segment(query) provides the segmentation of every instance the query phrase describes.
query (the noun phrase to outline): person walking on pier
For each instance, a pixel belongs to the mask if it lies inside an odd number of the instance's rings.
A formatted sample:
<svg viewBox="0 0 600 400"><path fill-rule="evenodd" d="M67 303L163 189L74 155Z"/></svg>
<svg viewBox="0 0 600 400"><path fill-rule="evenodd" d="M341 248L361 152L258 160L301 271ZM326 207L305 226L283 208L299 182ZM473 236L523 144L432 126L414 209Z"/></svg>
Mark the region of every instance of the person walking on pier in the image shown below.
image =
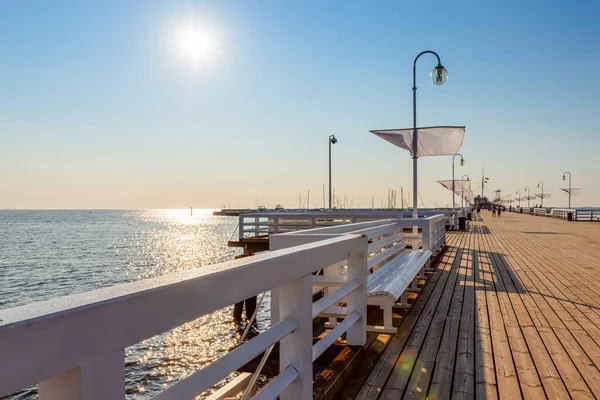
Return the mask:
<svg viewBox="0 0 600 400"><path fill-rule="evenodd" d="M496 205L494 204L492 204L491 208L492 212L492 216L495 217L496 215Z"/></svg>
<svg viewBox="0 0 600 400"><path fill-rule="evenodd" d="M500 206L502 205L498 206L497 214L499 218L501 216L502 206Z"/></svg>

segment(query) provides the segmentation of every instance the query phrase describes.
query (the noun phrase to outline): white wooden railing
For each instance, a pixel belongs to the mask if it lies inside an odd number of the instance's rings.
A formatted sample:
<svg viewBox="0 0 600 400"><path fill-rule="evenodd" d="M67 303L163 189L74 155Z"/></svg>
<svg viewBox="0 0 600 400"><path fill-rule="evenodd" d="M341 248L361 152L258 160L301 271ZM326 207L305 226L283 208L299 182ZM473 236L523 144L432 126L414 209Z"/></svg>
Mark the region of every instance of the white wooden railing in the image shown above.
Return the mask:
<svg viewBox="0 0 600 400"><path fill-rule="evenodd" d="M345 332L348 345L364 345L366 338L366 263L369 239L363 235L346 235L299 246L196 269L0 311L0 398L30 385L38 384L40 398L46 400L71 399L124 399L124 348L224 307L269 290L278 291L279 323L202 369L157 395L154 399L190 398L204 391L263 352L269 353L276 343L280 343L280 374L261 390L254 398L312 399L312 361ZM339 289L312 304L312 274L327 266L346 260L349 278ZM316 344L312 344L312 319L341 299L346 298L348 316Z"/></svg>
<svg viewBox="0 0 600 400"><path fill-rule="evenodd" d="M370 211L360 210L353 212L322 211L316 212L285 212L245 213L239 215L239 240L250 237L258 237L301 230L378 220L393 219L412 219L411 211ZM458 217L466 217L467 209L445 210L435 210L419 210L419 217L422 218L437 215L444 215L447 224L458 230Z"/></svg>
<svg viewBox="0 0 600 400"><path fill-rule="evenodd" d="M280 373L252 398L261 399L312 399L312 362L345 332L347 345L364 345L366 340L366 279L370 265L393 256L392 248L404 234L406 227L419 226L420 236L405 236L414 243L421 242L422 249L440 250L445 242L445 215L440 214L426 218L373 221L271 236L271 252L182 272L0 311L0 397L9 395L28 386L38 384L40 399L48 400L69 399L96 400L125 398L124 349L137 343L219 309L270 290L273 316L270 328L202 369L158 394L153 399L191 398L203 392L262 353L262 366L276 343L280 343ZM345 277L329 283L325 296L313 304L312 297L315 280L313 273L337 265L344 265ZM312 321L316 316L335 317L331 331L313 346ZM260 372L260 367L253 376L242 381L251 388Z"/></svg>
<svg viewBox="0 0 600 400"><path fill-rule="evenodd" d="M534 208L533 210L533 214L535 215L542 216L546 216L550 215L549 210L546 208Z"/></svg>
<svg viewBox="0 0 600 400"><path fill-rule="evenodd" d="M575 208L567 209L562 209L556 208L551 210L551 216L554 217L564 219L568 219L568 214L571 213L574 221L600 221L600 208L583 208L573 209Z"/></svg>

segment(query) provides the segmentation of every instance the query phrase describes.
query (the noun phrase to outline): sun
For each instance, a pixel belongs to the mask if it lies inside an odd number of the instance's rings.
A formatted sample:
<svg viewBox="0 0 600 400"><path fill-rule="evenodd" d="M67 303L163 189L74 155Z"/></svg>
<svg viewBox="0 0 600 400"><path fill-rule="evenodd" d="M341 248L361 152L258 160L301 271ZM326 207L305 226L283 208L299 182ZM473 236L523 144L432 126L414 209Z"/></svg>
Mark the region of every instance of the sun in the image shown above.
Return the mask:
<svg viewBox="0 0 600 400"><path fill-rule="evenodd" d="M218 39L213 30L196 21L190 21L174 29L172 42L177 58L193 67L204 65L213 62L218 54Z"/></svg>

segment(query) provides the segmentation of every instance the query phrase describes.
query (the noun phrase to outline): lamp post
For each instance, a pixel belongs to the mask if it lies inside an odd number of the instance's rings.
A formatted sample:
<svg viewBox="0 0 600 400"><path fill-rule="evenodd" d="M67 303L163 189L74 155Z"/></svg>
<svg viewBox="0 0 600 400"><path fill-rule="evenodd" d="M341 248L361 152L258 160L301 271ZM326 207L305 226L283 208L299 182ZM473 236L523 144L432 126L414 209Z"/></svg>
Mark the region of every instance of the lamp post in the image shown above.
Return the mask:
<svg viewBox="0 0 600 400"><path fill-rule="evenodd" d="M453 212L455 209L455 167L454 163L456 155L461 157L460 164L462 167L464 164L464 160L463 156L459 153L457 153L453 156L452 161L452 182L453 202Z"/></svg>
<svg viewBox="0 0 600 400"><path fill-rule="evenodd" d="M430 53L434 55L437 59L438 63L431 73L430 78L434 84L439 85L445 83L448 78L448 72L441 64L440 58L437 53L427 50L418 54L415 59L413 65L413 114L413 155L413 219L418 219L418 182L417 177L418 143L418 135L416 113L416 93L417 89L416 82L416 67L417 61L422 55ZM417 234L416 230L418 229L415 225L413 228L413 233Z"/></svg>
<svg viewBox="0 0 600 400"><path fill-rule="evenodd" d="M329 143L329 208L331 211L332 207L332 184L331 153L331 145L337 143L337 140L334 135L330 135L328 139Z"/></svg>
<svg viewBox="0 0 600 400"><path fill-rule="evenodd" d="M461 205L464 209L464 189L465 188L461 189ZM461 180L464 180L465 176L467 179L465 180L469 181L470 179L468 175L464 174L461 178Z"/></svg>
<svg viewBox="0 0 600 400"><path fill-rule="evenodd" d="M527 198L528 204L528 208L530 208L530 198L529 200L530 194L530 187L528 186L526 186L525 189L527 192L528 193Z"/></svg>
<svg viewBox="0 0 600 400"><path fill-rule="evenodd" d="M520 194L520 190L517 190L516 193L519 197L517 198L519 203L518 204L519 209L520 207L520 203L521 199Z"/></svg>
<svg viewBox="0 0 600 400"><path fill-rule="evenodd" d="M571 173L567 171L568 172L564 172L562 177L563 181L566 180L566 174L569 174L569 178L568 197L568 207L570 210L571 206Z"/></svg>
<svg viewBox="0 0 600 400"><path fill-rule="evenodd" d="M543 189L544 185L542 181L540 181L539 183L538 181L537 187L539 188L541 184L541 206L543 209L543 202L544 194Z"/></svg>

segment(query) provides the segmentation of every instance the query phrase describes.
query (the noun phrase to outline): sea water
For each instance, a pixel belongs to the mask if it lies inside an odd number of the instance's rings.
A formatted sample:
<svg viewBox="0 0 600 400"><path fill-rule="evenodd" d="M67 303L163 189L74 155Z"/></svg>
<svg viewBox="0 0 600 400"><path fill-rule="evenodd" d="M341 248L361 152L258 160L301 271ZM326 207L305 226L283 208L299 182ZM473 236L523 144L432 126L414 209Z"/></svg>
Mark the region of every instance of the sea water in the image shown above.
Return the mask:
<svg viewBox="0 0 600 400"><path fill-rule="evenodd" d="M45 211L0 211L0 310L61 296L158 276L208 265L233 259L241 250L226 247L237 227L237 218L212 216L210 210L193 210L193 216L189 210L107 210ZM129 399L149 398L226 353L239 340L240 328L232 325L232 309L228 307L125 349L126 394ZM37 387L30 387L8 398L29 399L37 398ZM267 324L268 312L266 304L261 307L258 319L259 331Z"/></svg>

